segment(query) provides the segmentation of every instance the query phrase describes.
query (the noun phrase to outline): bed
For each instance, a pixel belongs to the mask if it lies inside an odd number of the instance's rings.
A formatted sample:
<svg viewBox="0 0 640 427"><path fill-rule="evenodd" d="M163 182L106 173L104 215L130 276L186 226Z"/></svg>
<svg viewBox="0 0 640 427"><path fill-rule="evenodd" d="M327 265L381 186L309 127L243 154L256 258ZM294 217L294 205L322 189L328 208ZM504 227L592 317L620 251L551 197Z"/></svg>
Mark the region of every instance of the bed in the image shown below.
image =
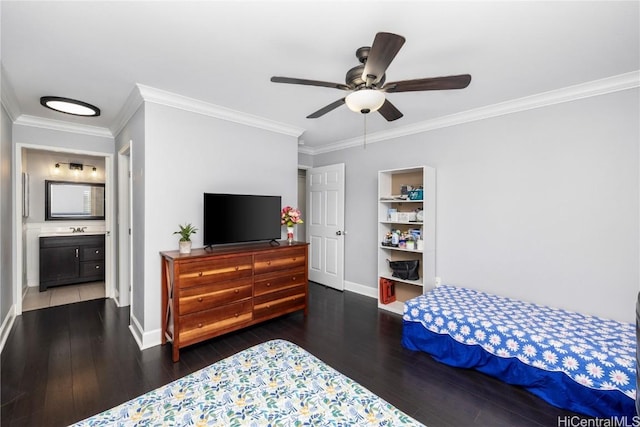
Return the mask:
<svg viewBox="0 0 640 427"><path fill-rule="evenodd" d="M422 425L357 383L338 372L296 345L283 340L273 340L252 347L104 412L79 422L74 426L157 426L161 425L200 426L292 426L304 425L321 426L418 426Z"/></svg>
<svg viewBox="0 0 640 427"><path fill-rule="evenodd" d="M498 378L508 383L521 386L555 406L583 414L599 417L626 416L630 419L635 415L636 370L635 366L636 346L634 325L523 302L478 291L454 286L441 286L429 292L405 302L402 343L404 347L429 353L435 360L452 366L475 369Z"/></svg>

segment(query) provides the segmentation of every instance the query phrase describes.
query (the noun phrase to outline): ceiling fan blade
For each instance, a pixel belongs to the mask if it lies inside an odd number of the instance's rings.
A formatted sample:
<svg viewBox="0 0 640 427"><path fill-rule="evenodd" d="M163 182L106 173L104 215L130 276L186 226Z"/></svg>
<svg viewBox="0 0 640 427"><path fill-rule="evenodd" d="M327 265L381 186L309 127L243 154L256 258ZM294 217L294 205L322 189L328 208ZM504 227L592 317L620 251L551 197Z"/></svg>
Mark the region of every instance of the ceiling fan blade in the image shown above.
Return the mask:
<svg viewBox="0 0 640 427"><path fill-rule="evenodd" d="M318 118L331 111L337 108L345 103L345 98L342 98L330 104L307 116L307 118Z"/></svg>
<svg viewBox="0 0 640 427"><path fill-rule="evenodd" d="M468 74L461 75L457 75L441 77L427 78L408 80L386 83L382 90L390 93L397 92L424 91L431 90L438 90L459 89L466 88L470 83L472 77Z"/></svg>
<svg viewBox="0 0 640 427"><path fill-rule="evenodd" d="M394 121L404 116L387 98L382 106L378 111L387 121Z"/></svg>
<svg viewBox="0 0 640 427"><path fill-rule="evenodd" d="M344 90L351 90L351 88L344 84L313 80L294 78L274 76L269 80L272 82L281 83L296 84L314 86L326 87L339 89Z"/></svg>
<svg viewBox="0 0 640 427"><path fill-rule="evenodd" d="M405 38L395 34L383 32L376 33L376 35L365 64L362 76L362 80L366 81L368 86L376 83L382 78L386 70L405 42Z"/></svg>

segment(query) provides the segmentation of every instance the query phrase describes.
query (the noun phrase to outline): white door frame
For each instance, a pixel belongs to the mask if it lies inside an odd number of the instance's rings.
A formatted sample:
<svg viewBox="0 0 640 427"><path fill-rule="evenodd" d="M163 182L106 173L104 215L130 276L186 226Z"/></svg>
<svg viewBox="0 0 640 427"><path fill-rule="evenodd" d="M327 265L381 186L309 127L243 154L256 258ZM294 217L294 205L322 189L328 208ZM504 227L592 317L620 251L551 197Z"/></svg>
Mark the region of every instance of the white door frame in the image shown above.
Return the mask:
<svg viewBox="0 0 640 427"><path fill-rule="evenodd" d="M114 296L115 261L113 236L111 232L114 228L114 203L113 154L98 152L22 143L16 143L14 147L13 160L13 198L14 206L13 215L12 240L13 260L12 271L14 280L13 301L16 316L22 314L24 280L23 269L23 248L24 232L22 224L23 205L22 200L22 175L23 149L29 149L34 150L101 157L105 157L105 205L110 208L105 210L105 295L108 299Z"/></svg>
<svg viewBox="0 0 640 427"><path fill-rule="evenodd" d="M131 242L131 193L131 178L130 174L131 166L131 141L118 151L118 212L117 216L118 254L118 285L116 302L118 306L122 307L131 305L132 276L131 267L132 263Z"/></svg>

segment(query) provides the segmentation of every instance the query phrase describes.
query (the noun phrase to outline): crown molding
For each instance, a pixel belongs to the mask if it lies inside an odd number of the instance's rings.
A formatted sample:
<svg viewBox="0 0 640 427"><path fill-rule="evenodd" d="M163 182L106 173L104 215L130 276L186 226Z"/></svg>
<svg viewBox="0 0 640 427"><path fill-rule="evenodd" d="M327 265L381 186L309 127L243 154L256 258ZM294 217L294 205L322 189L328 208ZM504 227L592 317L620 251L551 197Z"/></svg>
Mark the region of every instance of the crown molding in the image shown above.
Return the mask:
<svg viewBox="0 0 640 427"><path fill-rule="evenodd" d="M113 139L113 135L109 129L95 126L85 125L62 121L21 114L14 122L14 124L53 130L108 138Z"/></svg>
<svg viewBox="0 0 640 427"><path fill-rule="evenodd" d="M241 112L195 99L139 84L136 84L141 97L145 102L149 102L167 106L216 118L286 135L298 138L304 131L304 129L279 122L274 121L257 116Z"/></svg>
<svg viewBox="0 0 640 427"><path fill-rule="evenodd" d="M367 135L367 144L379 142L438 129L486 119L533 109L621 91L640 87L640 69L632 72L580 84L508 101L420 122L386 131L375 132ZM363 136L338 141L315 148L305 147L307 154L315 155L363 145Z"/></svg>
<svg viewBox="0 0 640 427"><path fill-rule="evenodd" d="M128 122L140 107L144 101L141 95L137 85L132 90L118 113L111 126L110 129L115 138L124 128Z"/></svg>
<svg viewBox="0 0 640 427"><path fill-rule="evenodd" d="M306 146L299 146L298 148L298 152L304 154L312 155L316 153L316 150L313 148Z"/></svg>
<svg viewBox="0 0 640 427"><path fill-rule="evenodd" d="M7 75L4 66L0 65L0 85L1 89L0 93L1 97L1 102L5 109L11 121L14 122L20 115L21 110L14 91L13 87L10 82Z"/></svg>

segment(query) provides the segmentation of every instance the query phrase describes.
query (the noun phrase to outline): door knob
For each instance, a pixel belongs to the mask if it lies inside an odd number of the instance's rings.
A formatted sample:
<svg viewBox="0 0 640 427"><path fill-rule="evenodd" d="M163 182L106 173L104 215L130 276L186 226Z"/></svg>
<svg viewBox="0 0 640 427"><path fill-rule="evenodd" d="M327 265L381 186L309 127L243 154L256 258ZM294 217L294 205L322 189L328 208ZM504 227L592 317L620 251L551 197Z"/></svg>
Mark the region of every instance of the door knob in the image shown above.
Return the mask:
<svg viewBox="0 0 640 427"><path fill-rule="evenodd" d="M340 236L341 234L342 236L342 231L338 230L337 232L336 230L336 235Z"/></svg>

